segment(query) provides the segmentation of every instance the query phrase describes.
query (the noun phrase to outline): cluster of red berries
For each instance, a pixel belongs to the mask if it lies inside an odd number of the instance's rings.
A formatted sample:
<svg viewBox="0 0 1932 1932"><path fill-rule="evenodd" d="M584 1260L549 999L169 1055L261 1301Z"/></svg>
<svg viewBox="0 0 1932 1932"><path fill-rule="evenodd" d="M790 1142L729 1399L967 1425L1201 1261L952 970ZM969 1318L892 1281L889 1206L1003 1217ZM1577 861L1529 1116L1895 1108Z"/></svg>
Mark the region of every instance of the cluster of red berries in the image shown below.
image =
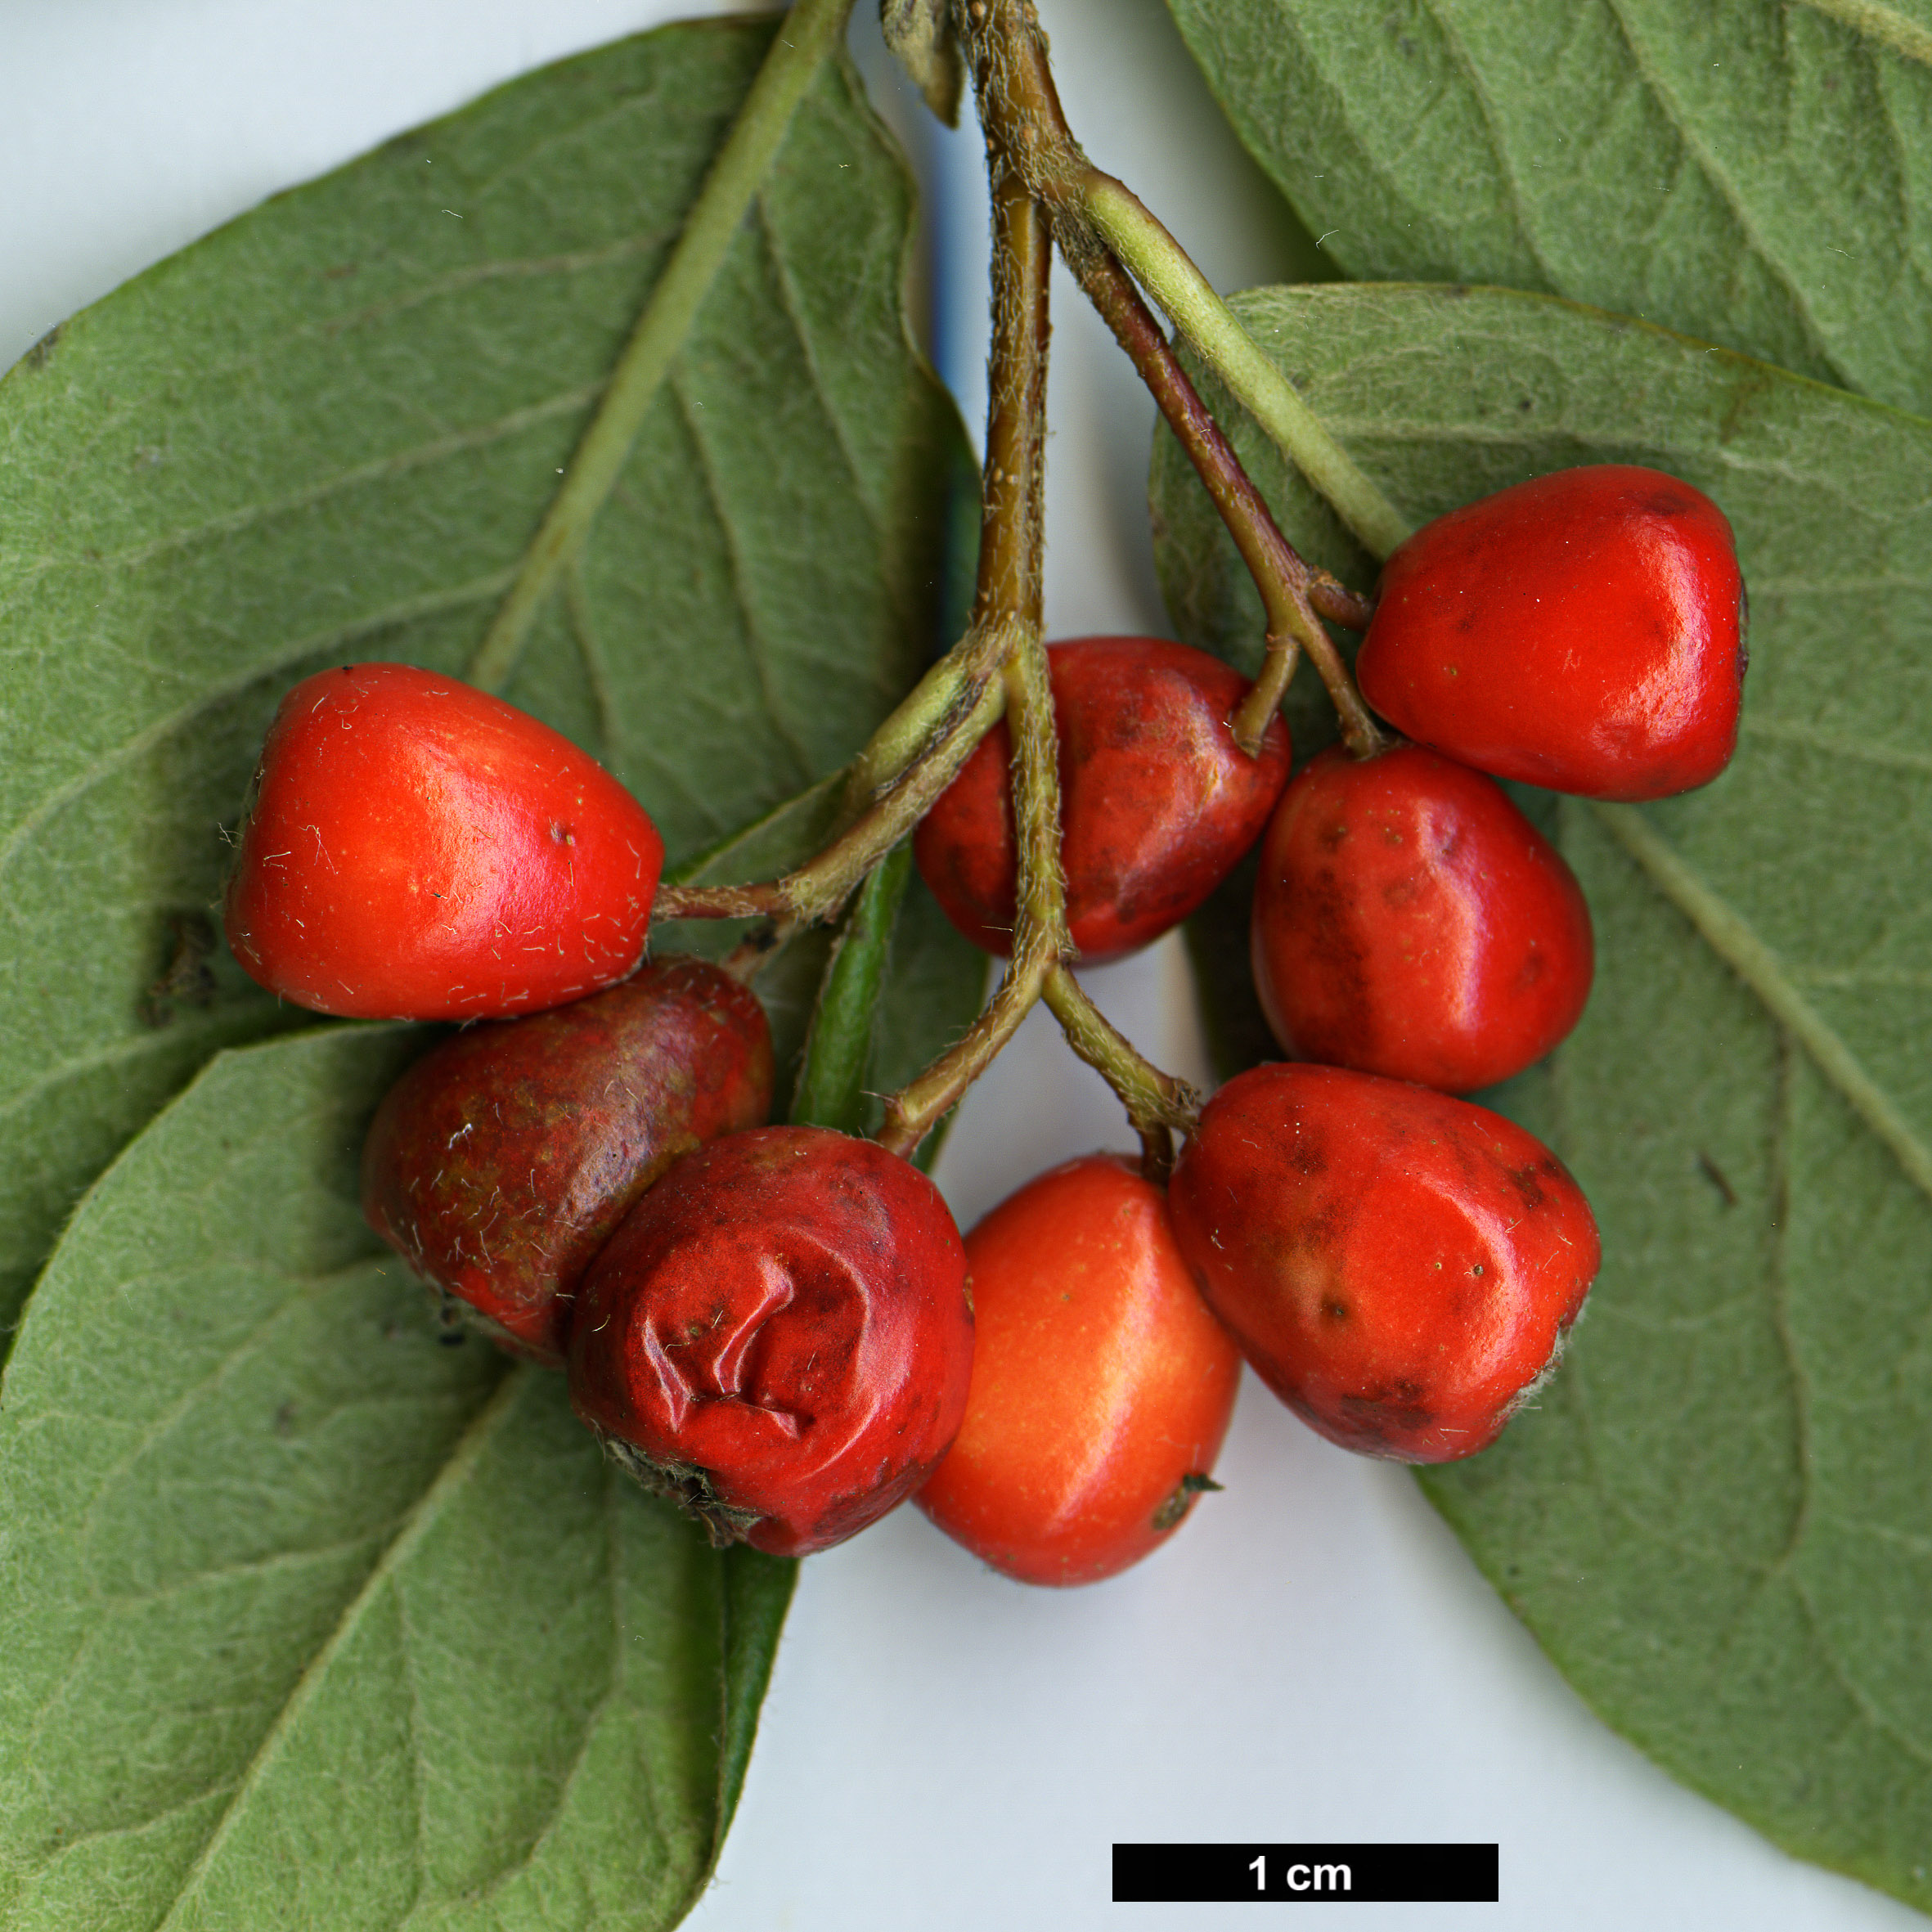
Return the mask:
<svg viewBox="0 0 1932 1932"><path fill-rule="evenodd" d="M1244 682L1204 653L1148 639L1089 639L1053 646L1070 932L1084 959L1117 958L1185 919L1260 838L1251 952L1263 1006L1290 1059L1238 1076L1206 1106L1165 1188L1110 1156L1080 1159L1032 1181L963 1239L932 1184L885 1148L824 1129L769 1126L774 1062L762 1010L738 980L699 959L641 960L663 848L645 812L614 780L535 720L457 682L393 664L322 673L288 694L269 733L227 905L231 945L263 985L323 1012L481 1022L434 1049L384 1101L364 1154L364 1208L379 1233L511 1349L568 1371L573 1404L621 1461L730 1539L795 1555L842 1539L911 1494L937 1523L1009 1575L1058 1584L1110 1575L1152 1548L1211 1481L1242 1357L1315 1429L1354 1449L1412 1461L1447 1460L1485 1447L1557 1355L1597 1270L1598 1235L1576 1183L1534 1136L1459 1095L1508 1077L1551 1050L1581 1015L1593 967L1589 916L1574 875L1488 773L1602 799L1652 799L1716 776L1735 747L1744 663L1742 591L1727 520L1694 488L1654 470L1605 465L1548 475L1438 519L1391 557L1358 667L1364 693L1409 739L1364 759L1331 750L1294 777L1280 720L1249 758L1228 727ZM915 834L917 863L955 925L988 951L1004 952L1018 888L1002 726L983 743Z"/></svg>

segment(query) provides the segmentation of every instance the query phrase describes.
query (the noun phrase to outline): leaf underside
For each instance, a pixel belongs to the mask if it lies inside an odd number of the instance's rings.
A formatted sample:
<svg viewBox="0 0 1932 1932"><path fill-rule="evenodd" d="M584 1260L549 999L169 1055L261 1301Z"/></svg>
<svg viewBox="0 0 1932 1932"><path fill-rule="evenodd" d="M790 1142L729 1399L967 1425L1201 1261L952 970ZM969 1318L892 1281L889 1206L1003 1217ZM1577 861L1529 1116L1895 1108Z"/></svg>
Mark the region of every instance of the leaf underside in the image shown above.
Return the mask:
<svg viewBox="0 0 1932 1932"><path fill-rule="evenodd" d="M1561 294L1654 321L1920 412L1932 414L1932 242L1921 213L1932 189L1932 12L1917 0L1395 0L1368 11L1349 0L1169 0L1170 11L1242 139L1335 262L1361 278L1471 281Z"/></svg>
<svg viewBox="0 0 1932 1932"><path fill-rule="evenodd" d="M1532 474L1591 461L1643 462L1687 478L1716 497L1734 523L1751 601L1751 658L1741 750L1730 771L1704 791L1640 809L1531 798L1584 883L1597 928L1597 982L1582 1026L1551 1060L1491 1098L1550 1140L1578 1174L1602 1224L1605 1267L1561 1375L1495 1449L1424 1484L1491 1579L1594 1708L1673 1772L1794 1851L1932 1908L1925 1854L1932 1831L1932 425L1644 325L1544 298L1496 291L1385 286L1254 291L1235 302L1250 330L1404 513L1418 521ZM1263 634L1259 602L1177 446L1160 437L1151 488L1161 579L1183 636L1246 663ZM1245 417L1206 386L1292 541L1358 584L1373 568ZM1224 902L1193 936L1230 1063L1257 1055L1239 907Z"/></svg>
<svg viewBox="0 0 1932 1932"><path fill-rule="evenodd" d="M88 1198L46 1276L10 1370L0 1453L0 1643L9 1665L0 1681L0 1917L24 1926L657 1925L676 1922L707 1876L733 1804L794 1567L747 1551L712 1552L699 1529L636 1492L570 1415L559 1377L510 1364L474 1340L453 1348L398 1260L379 1253L357 1210L356 1153L367 1114L416 1044L408 1028L335 1028L224 1054L148 1129Z"/></svg>
<svg viewBox="0 0 1932 1932"><path fill-rule="evenodd" d="M0 384L0 1132L15 1157L0 1165L0 1328L6 1327L76 1198L126 1139L218 1049L304 1021L252 986L218 949L201 1004L155 1000L187 928L212 933L227 846L266 721L290 683L336 661L395 657L456 672L472 655L766 45L770 21L699 23L643 36L545 70L241 219L70 321ZM932 653L955 522L948 508L971 464L952 405L907 343L901 299L913 209L910 185L842 62L808 95L571 582L546 612L508 695L601 757L640 795L663 832L672 865L755 820L850 757Z"/></svg>
<svg viewBox="0 0 1932 1932"><path fill-rule="evenodd" d="M361 1222L354 1170L368 1112L426 1030L338 1025L279 1009L208 945L225 847L266 719L291 681L334 661L392 657L459 672L476 647L773 31L769 19L667 28L540 72L236 222L70 322L0 387L0 1325L40 1273L7 1367L0 1452L0 1921L16 1926L661 1927L681 1918L710 1872L735 1806L795 1567L742 1549L723 1554L603 1464L554 1377L443 1337L419 1289ZM901 302L914 210L909 182L842 60L809 93L572 581L544 614L509 695L604 759L657 819L673 871L746 879L808 851L815 798L927 663L957 606L959 494L972 462L950 404L908 341ZM908 900L883 1006L874 1078L901 1078L971 1019L986 967L919 895ZM794 1058L823 946L801 941L766 976L780 1050Z"/></svg>

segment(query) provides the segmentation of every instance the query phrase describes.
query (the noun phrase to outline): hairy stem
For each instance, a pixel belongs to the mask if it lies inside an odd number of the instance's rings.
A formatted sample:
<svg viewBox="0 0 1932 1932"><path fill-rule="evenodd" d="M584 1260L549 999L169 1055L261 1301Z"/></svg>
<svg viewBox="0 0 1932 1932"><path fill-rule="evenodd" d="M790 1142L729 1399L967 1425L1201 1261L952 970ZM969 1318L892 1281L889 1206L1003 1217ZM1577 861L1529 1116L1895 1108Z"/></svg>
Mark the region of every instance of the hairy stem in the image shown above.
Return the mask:
<svg viewBox="0 0 1932 1932"><path fill-rule="evenodd" d="M947 740L962 723L976 713L990 691L999 694L984 724L988 730L1004 712L1004 692L995 680L1016 635L1009 623L976 622L947 654L929 669L922 680L880 726L848 771L845 793L849 810L856 812L896 785L932 747Z"/></svg>
<svg viewBox="0 0 1932 1932"><path fill-rule="evenodd" d="M470 683L500 692L514 672L528 636L559 572L577 555L627 461L641 425L723 263L726 253L807 88L842 33L853 0L795 0L782 25L610 378L609 383L467 674Z"/></svg>
<svg viewBox="0 0 1932 1932"><path fill-rule="evenodd" d="M1019 856L1019 893L1011 964L994 997L959 1043L888 1103L880 1142L908 1157L1001 1050L1040 995L1046 981L1070 944L1065 926L1063 880L1060 867L1057 742L1045 652L1036 632L1015 653L1005 672L1008 720L1012 739L1014 820Z"/></svg>
<svg viewBox="0 0 1932 1932"><path fill-rule="evenodd" d="M1126 265L1256 419L1374 555L1382 558L1409 534L1405 521L1328 433L1251 339L1173 237L1121 183L1090 163L1067 127L1052 79L1044 38L1028 0L955 0L954 19L974 75L986 133L1018 160L1031 188L1058 215L1069 218L1088 249L1106 249Z"/></svg>
<svg viewBox="0 0 1932 1932"><path fill-rule="evenodd" d="M1197 1122L1202 1098L1189 1084L1156 1067L1102 1014L1064 964L1054 966L1043 985L1043 1000L1057 1018L1074 1053L1101 1075L1120 1098L1136 1131L1170 1129L1189 1132Z"/></svg>
<svg viewBox="0 0 1932 1932"><path fill-rule="evenodd" d="M833 916L862 879L917 825L1001 714L1006 695L1000 683L988 681L972 708L901 774L896 784L866 808L806 865L778 880L741 886L663 886L653 906L653 920L762 917L810 924Z"/></svg>
<svg viewBox="0 0 1932 1932"><path fill-rule="evenodd" d="M1068 949L1060 857L1057 738L1045 649L1041 640L1045 410L1051 239L1045 214L995 140L988 151L994 202L993 334L981 552L974 617L976 627L1009 628L1013 638L1001 678L1012 743L1013 814L1018 852L1018 901L1012 961L999 989L961 1040L887 1103L880 1143L908 1157L1003 1048L1039 997L1046 975Z"/></svg>

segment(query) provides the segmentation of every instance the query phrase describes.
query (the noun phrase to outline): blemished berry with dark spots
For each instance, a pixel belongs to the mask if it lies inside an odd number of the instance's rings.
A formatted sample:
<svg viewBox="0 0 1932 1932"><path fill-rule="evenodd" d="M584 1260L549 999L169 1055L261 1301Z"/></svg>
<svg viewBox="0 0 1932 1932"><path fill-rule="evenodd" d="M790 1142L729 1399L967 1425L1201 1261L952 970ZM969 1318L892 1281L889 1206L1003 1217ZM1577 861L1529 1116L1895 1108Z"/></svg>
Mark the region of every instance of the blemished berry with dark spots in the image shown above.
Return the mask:
<svg viewBox="0 0 1932 1932"><path fill-rule="evenodd" d="M627 976L640 962L664 847L645 811L616 778L538 719L458 680L398 663L366 663L317 673L285 696L266 736L226 894L225 931L237 961L262 986L300 1006L348 1018L469 1021L537 1012L587 995Z"/></svg>
<svg viewBox="0 0 1932 1932"><path fill-rule="evenodd" d="M363 1149L362 1202L370 1224L430 1283L465 1304L481 1325L516 1353L561 1367L574 1296L585 1270L635 1201L680 1157L718 1135L765 1124L773 1100L774 1061L769 1026L756 996L720 968L699 959L663 958L602 994L538 1015L467 1029L443 1042L404 1074L379 1108Z"/></svg>
<svg viewBox="0 0 1932 1932"><path fill-rule="evenodd" d="M571 1327L568 1365L573 1406L634 1476L700 1518L719 1543L741 1539L773 1555L800 1556L849 1538L912 1494L954 1440L965 1409L974 1332L964 1245L937 1188L913 1166L876 1144L816 1126L763 1128L716 1140L681 1161L632 1207L586 1276Z"/></svg>
<svg viewBox="0 0 1932 1932"><path fill-rule="evenodd" d="M1176 1237L1206 1300L1268 1386L1323 1436L1359 1453L1418 1463L1455 1460L1488 1447L1557 1357L1597 1273L1601 1252L1596 1224L1579 1188L1552 1151L1503 1116L1432 1090L1363 1073L1304 1064L1269 1064L1236 1076L1211 1100L1178 1160L1169 1193Z"/></svg>
<svg viewBox="0 0 1932 1932"><path fill-rule="evenodd" d="M1319 755L1291 782L1263 842L1250 934L1256 991L1274 1033L1290 1055L1463 1094L1502 1081L1542 1058L1569 1034L1584 1011L1594 971L1592 925L1583 892L1569 866L1492 780L1424 747L1401 744L1363 760L1337 747Z"/></svg>
<svg viewBox="0 0 1932 1932"><path fill-rule="evenodd" d="M1173 1235L1164 1191L1122 1157L1096 1153L1041 1174L992 1211L965 1238L976 1308L975 1355L964 1421L952 1448L914 1500L936 1524L993 1567L1021 1581L1048 1585L1084 1584L1117 1575L1165 1543L1206 1489L1233 1410L1241 1364L1233 1344L1202 1301Z"/></svg>
<svg viewBox="0 0 1932 1932"><path fill-rule="evenodd" d="M1259 837L1288 776L1292 750L1281 718L1271 720L1255 759L1240 751L1227 721L1248 687L1240 672L1202 651L1159 639L1108 636L1054 643L1047 651L1059 739L1059 771L1068 930L1085 964L1104 964L1151 943L1197 909ZM1001 958L1010 954L1017 894L1017 860L1009 785L1010 737L1003 721L979 745L914 833L914 855L921 874L954 926L973 943Z"/></svg>
<svg viewBox="0 0 1932 1932"><path fill-rule="evenodd" d="M1725 768L1737 745L1746 663L1746 595L1730 523L1715 503L1687 482L1639 465L1601 465L1563 470L1517 484L1436 519L1391 554L1356 669L1364 697L1406 735L1497 776L1606 800L1653 800L1709 783Z"/></svg>

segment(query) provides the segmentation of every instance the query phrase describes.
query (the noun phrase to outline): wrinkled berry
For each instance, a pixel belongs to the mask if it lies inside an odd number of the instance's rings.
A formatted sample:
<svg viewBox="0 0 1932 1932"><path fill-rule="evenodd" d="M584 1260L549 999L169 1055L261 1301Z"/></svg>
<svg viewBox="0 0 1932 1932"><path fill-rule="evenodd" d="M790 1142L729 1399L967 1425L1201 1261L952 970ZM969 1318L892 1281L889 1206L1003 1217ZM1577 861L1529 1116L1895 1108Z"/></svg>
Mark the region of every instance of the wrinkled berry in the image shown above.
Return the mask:
<svg viewBox="0 0 1932 1932"><path fill-rule="evenodd" d="M573 1406L646 1486L674 1497L724 1542L739 1538L775 1555L803 1555L855 1534L912 1492L944 1454L964 1414L973 1353L973 1321L961 1238L937 1189L917 1169L875 1144L820 1127L763 1128L714 1142L682 1161L631 1210L586 1276L570 1335L569 1368Z"/></svg>

